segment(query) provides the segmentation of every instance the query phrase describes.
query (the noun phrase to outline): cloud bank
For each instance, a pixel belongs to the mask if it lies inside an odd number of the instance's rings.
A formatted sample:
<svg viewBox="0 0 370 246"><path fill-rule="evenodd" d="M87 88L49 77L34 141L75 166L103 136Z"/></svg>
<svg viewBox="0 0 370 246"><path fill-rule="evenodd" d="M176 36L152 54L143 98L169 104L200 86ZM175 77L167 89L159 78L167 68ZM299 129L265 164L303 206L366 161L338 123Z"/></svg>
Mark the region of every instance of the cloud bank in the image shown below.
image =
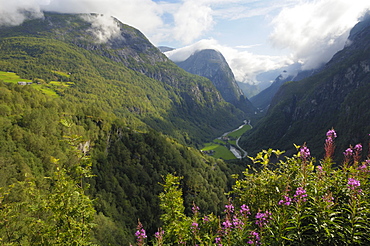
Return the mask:
<svg viewBox="0 0 370 246"><path fill-rule="evenodd" d="M270 39L274 46L278 48L288 48L292 53L294 60L299 61L303 63L303 69L312 69L326 62L338 51L343 48L348 37L351 28L357 23L359 18L370 8L370 1L358 0L318 0L316 1L303 1L303 3L289 8L285 8L276 16L272 22L274 30L270 37Z"/></svg>

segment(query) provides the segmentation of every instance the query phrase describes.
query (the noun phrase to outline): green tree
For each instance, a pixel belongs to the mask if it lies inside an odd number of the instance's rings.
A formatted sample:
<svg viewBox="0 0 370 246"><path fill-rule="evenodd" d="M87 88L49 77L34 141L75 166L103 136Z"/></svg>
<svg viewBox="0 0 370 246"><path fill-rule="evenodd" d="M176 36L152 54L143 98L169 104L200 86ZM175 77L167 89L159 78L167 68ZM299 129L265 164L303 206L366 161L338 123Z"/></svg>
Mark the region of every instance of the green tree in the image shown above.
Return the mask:
<svg viewBox="0 0 370 246"><path fill-rule="evenodd" d="M72 178L77 175L70 175L67 170L60 166L57 159L52 158L52 162L55 166L55 170L50 177L45 177L48 183L38 181L32 177L26 177L26 181L19 181L9 186L8 189L2 189L0 194L0 239L3 245L91 245L91 234L95 212L93 206L93 202L85 193L87 186L84 187L81 182L82 179L90 176L90 165L86 163L86 158L82 158L77 169L79 171L79 178Z"/></svg>

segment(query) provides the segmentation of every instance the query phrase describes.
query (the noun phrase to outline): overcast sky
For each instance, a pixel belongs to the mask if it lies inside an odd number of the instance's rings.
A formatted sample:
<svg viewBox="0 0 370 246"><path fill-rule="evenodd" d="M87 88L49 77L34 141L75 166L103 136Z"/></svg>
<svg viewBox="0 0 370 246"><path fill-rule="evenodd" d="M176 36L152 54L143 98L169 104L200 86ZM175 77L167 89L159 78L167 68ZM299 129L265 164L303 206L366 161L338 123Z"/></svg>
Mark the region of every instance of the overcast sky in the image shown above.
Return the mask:
<svg viewBox="0 0 370 246"><path fill-rule="evenodd" d="M185 59L196 50L207 48L213 48L223 52L238 81L253 82L257 73L277 68L295 62L301 62L307 70L327 61L337 51L343 48L350 29L370 6L370 0L197 0L0 0L0 23L16 25L24 21L24 10L32 12L34 17L42 16L41 10L57 11L67 13L100 13L113 16L125 23L134 26L143 32L154 45L163 45L178 48L175 52L167 53L172 59L181 60Z"/></svg>

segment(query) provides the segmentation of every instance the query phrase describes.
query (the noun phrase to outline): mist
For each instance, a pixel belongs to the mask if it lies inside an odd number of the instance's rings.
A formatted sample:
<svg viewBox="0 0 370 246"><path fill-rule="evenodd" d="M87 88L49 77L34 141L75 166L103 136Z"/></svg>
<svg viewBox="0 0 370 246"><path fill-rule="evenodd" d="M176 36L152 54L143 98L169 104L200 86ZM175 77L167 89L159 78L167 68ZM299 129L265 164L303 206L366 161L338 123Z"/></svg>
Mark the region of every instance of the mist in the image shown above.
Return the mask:
<svg viewBox="0 0 370 246"><path fill-rule="evenodd" d="M185 60L193 54L198 51L205 49L213 49L218 51L222 53L234 74L236 81L252 84L259 83L256 79L256 75L262 72L276 69L294 63L288 56L277 56L257 55L247 51L240 51L239 49L233 48L219 44L216 39L204 39L191 45L181 48L170 51L164 53L172 60L176 62Z"/></svg>
<svg viewBox="0 0 370 246"><path fill-rule="evenodd" d="M90 22L92 25L90 29L88 31L94 36L97 43L104 43L108 41L108 40L112 38L117 37L121 34L119 25L118 24L115 19L110 16L108 16L100 14L101 15L82 15L81 18L82 18L86 21Z"/></svg>
<svg viewBox="0 0 370 246"><path fill-rule="evenodd" d="M43 15L39 6L39 1L33 0L0 0L0 26L15 26L20 24L27 19L37 18L41 18Z"/></svg>

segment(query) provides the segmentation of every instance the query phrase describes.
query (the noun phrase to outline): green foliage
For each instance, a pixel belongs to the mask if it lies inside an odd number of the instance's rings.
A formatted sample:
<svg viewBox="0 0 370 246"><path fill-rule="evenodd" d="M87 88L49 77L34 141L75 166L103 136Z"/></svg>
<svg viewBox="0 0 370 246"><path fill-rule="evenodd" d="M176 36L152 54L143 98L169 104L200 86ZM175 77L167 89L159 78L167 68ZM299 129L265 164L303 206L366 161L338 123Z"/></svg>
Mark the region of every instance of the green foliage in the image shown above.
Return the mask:
<svg viewBox="0 0 370 246"><path fill-rule="evenodd" d="M46 178L49 182L43 184L31 177L26 177L26 181L19 181L1 190L0 231L0 239L3 245L91 245L91 230L93 226L93 220L95 212L92 200L85 193L85 189L83 179L90 176L90 165L86 162L85 157L81 157L81 163L76 167L74 172L69 175L67 170L61 166L56 159L52 160L55 169L51 176ZM71 178L74 176L80 177L78 179Z"/></svg>
<svg viewBox="0 0 370 246"><path fill-rule="evenodd" d="M138 31L121 23L116 23L122 27L122 34L132 37L112 41L107 43L97 43L91 33L91 24L87 22L79 15L45 13L45 19L38 19L27 21L20 26L14 27L2 27L0 34L0 70L15 72L23 79L46 82L31 86L39 87L46 93L56 92L60 96L75 104L83 104L91 111L84 113L99 117L96 111L124 119L128 125L136 129L145 130L149 127L174 137L187 144L197 144L213 137L235 126L235 122L239 121L245 117L244 113L222 100L219 94L210 81L204 78L187 73L170 61L158 50ZM188 138L183 137L185 131Z"/></svg>
<svg viewBox="0 0 370 246"><path fill-rule="evenodd" d="M262 151L257 156L252 158L253 166L249 166L244 173L244 178L237 178L230 195L234 198L225 206L224 217L214 219L212 214L201 217L198 206L193 205L193 217L186 217L180 212L184 210L179 187L178 178L171 175L167 176L165 186L165 192L161 194L161 207L164 211L162 218L166 224L175 226L176 220L194 222L190 225L180 223L176 225L188 228L176 228L176 231L181 231L182 235L173 233L173 227L168 228L170 237L165 237L161 245L170 245L176 241L187 239L186 244L199 245L221 244L228 245L368 245L370 240L368 218L370 214L370 164L369 159L361 161L362 145L357 145L346 151L345 159L342 165L335 165L331 158L326 158L316 163L315 159L311 157L309 149L305 146L296 146L298 153L290 157L281 158L283 152L271 149ZM209 230L212 226L211 235Z"/></svg>
<svg viewBox="0 0 370 246"><path fill-rule="evenodd" d="M166 232L164 240L178 244L184 242L188 240L187 235L190 231L189 230L191 221L187 219L184 213L185 209L184 205L183 196L181 189L179 189L180 183L180 178L179 178L170 174L165 177L164 192L159 195L160 201L160 207L164 212L161 217L163 224L163 228Z"/></svg>

